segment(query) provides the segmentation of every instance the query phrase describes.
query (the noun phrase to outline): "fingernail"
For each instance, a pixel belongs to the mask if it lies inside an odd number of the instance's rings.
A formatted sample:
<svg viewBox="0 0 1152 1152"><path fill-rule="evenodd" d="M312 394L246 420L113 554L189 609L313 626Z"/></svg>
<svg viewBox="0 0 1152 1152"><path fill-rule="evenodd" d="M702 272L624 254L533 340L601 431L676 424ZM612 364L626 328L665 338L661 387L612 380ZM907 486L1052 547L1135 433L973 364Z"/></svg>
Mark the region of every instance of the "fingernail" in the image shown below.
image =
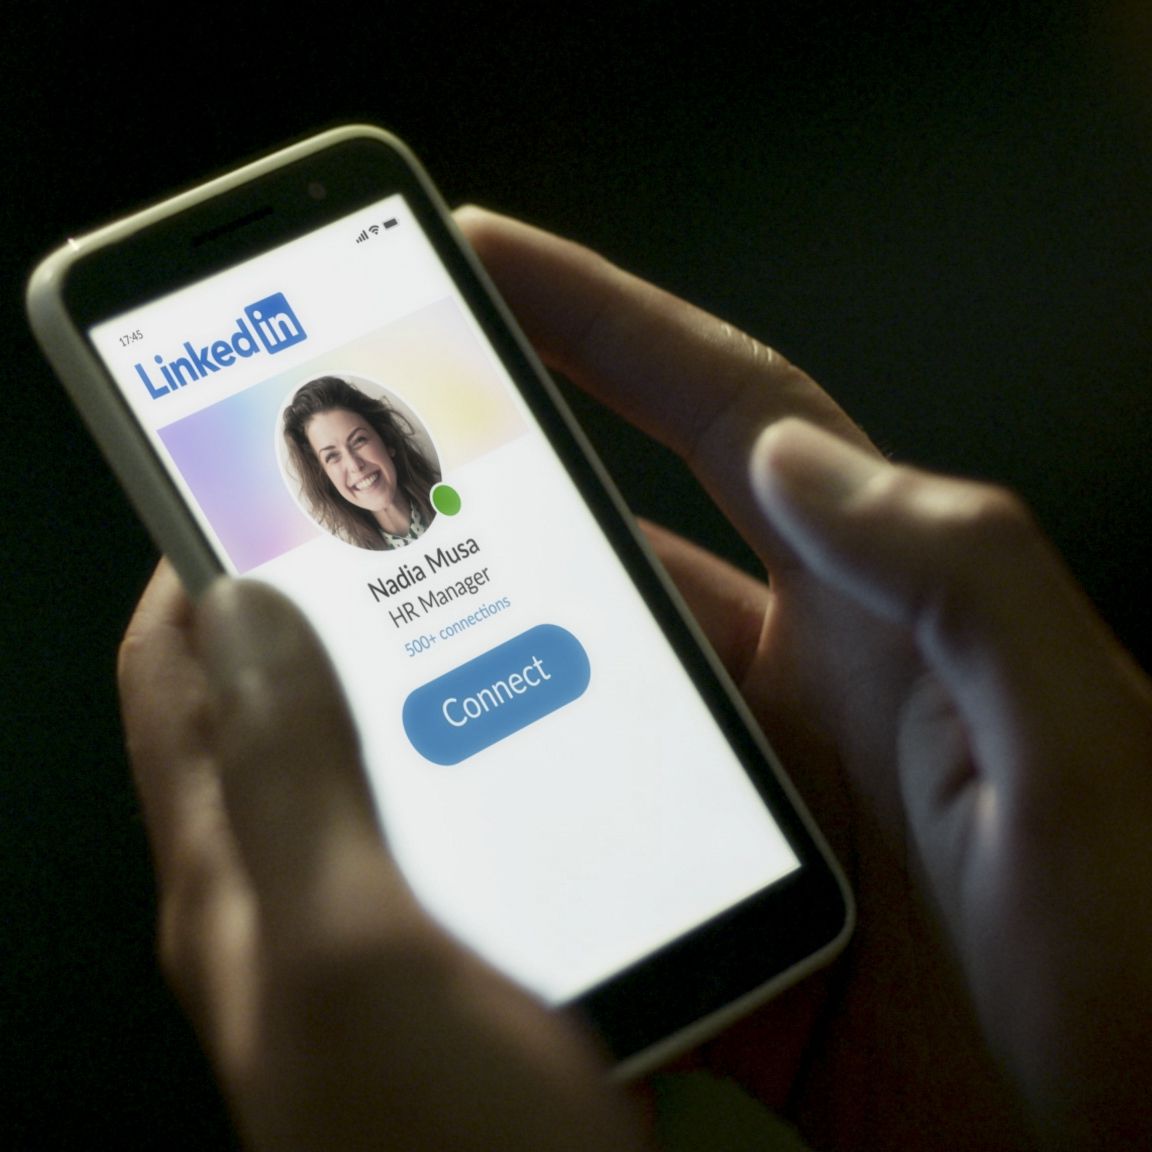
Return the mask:
<svg viewBox="0 0 1152 1152"><path fill-rule="evenodd" d="M815 516L841 509L886 465L883 461L802 420L790 418L769 426L758 437L750 457L750 479L756 499L764 513L773 518L790 513Z"/></svg>

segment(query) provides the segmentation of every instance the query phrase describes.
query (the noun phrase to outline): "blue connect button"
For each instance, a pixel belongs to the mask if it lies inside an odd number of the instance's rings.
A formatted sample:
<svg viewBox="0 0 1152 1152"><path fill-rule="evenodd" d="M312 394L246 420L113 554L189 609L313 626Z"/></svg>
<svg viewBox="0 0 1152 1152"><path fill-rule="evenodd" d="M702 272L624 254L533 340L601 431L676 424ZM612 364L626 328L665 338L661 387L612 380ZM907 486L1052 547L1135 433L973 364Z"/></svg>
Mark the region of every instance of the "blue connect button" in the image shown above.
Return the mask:
<svg viewBox="0 0 1152 1152"><path fill-rule="evenodd" d="M554 625L540 625L523 633L413 691L404 703L403 722L408 738L417 751L428 760L441 765L454 765L520 730L583 695L590 681L590 663L585 649L569 631Z"/></svg>

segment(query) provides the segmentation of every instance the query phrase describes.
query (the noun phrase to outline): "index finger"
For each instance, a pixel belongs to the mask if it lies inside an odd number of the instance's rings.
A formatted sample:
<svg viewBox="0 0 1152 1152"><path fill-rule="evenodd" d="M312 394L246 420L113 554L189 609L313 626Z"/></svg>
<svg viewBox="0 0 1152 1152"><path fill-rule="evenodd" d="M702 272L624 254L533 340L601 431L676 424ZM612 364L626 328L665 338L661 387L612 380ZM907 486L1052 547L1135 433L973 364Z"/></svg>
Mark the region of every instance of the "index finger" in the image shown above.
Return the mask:
<svg viewBox="0 0 1152 1152"><path fill-rule="evenodd" d="M862 447L872 448L864 434L820 387L778 353L709 314L620 269L588 249L513 220L470 207L457 212L457 220L544 361L684 458L710 493L749 541L763 536L763 519L750 494L746 464L760 430L785 416L799 416Z"/></svg>

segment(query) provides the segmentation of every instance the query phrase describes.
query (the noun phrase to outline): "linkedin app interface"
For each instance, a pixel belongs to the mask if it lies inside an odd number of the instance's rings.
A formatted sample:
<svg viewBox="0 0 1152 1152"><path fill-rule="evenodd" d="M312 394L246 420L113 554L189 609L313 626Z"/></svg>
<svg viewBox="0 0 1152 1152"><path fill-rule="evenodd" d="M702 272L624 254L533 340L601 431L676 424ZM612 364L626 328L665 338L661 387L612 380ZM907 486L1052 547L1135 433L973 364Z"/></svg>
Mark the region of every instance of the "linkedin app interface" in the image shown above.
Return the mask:
<svg viewBox="0 0 1152 1152"><path fill-rule="evenodd" d="M267 254L96 327L90 336L228 570L278 586L304 608L325 638L357 717L375 796L391 847L428 910L483 955L550 1001L567 1000L795 869L797 860L704 707L657 625L401 197L395 196Z"/></svg>

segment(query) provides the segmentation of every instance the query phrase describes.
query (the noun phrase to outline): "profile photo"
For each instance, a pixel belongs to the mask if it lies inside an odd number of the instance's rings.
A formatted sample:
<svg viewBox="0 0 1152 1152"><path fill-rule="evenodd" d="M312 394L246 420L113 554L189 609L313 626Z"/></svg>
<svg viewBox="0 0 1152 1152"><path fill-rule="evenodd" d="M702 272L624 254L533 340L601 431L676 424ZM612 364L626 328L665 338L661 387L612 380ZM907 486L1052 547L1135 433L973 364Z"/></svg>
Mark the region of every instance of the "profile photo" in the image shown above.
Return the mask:
<svg viewBox="0 0 1152 1152"><path fill-rule="evenodd" d="M399 549L421 537L436 516L429 492L441 479L439 461L427 431L400 399L364 382L336 375L315 378L296 389L280 418L285 473L300 504L323 529L344 542L367 550Z"/></svg>

